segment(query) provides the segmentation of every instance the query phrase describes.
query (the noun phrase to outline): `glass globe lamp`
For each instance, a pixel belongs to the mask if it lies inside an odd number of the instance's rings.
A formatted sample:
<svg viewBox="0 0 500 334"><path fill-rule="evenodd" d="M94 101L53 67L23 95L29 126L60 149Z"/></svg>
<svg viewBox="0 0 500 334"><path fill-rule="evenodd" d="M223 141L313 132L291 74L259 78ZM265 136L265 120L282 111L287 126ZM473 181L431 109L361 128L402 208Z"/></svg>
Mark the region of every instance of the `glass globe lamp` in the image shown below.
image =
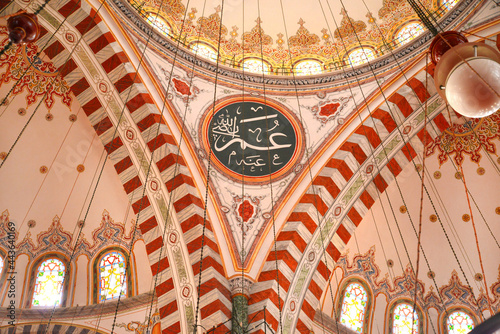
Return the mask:
<svg viewBox="0 0 500 334"><path fill-rule="evenodd" d="M436 47L436 43L431 43L431 58L437 62L434 77L436 88L439 93L457 113L467 117L476 118L487 117L500 109L500 54L494 48L483 43L474 43L466 42L462 39L450 34L456 43L441 42L442 47ZM444 32L435 38L441 41L447 38Z"/></svg>

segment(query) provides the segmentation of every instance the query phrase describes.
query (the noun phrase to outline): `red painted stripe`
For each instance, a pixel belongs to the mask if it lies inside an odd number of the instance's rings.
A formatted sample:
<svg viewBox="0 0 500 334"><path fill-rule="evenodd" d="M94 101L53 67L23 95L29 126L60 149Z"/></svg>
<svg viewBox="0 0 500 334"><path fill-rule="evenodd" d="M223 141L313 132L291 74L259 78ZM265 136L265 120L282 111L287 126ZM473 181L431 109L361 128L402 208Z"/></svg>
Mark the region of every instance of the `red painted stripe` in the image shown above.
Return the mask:
<svg viewBox="0 0 500 334"><path fill-rule="evenodd" d="M84 35L97 25L100 20L99 16L95 14L95 10L91 10L91 13L81 21L74 27L81 33L79 34ZM92 13L93 11L94 13L93 15Z"/></svg>
<svg viewBox="0 0 500 334"><path fill-rule="evenodd" d="M142 186L142 182L140 180L139 176L136 176L130 180L123 185L124 188L127 194L131 193L133 191L139 187Z"/></svg>
<svg viewBox="0 0 500 334"><path fill-rule="evenodd" d="M223 285L221 283L216 277L214 277L204 282L200 287L200 296L202 296L214 290L218 290L221 293L229 300L231 300L231 292Z"/></svg>
<svg viewBox="0 0 500 334"><path fill-rule="evenodd" d="M169 192L173 191L174 190L180 186L184 184L187 184L193 187L195 187L194 183L191 177L187 176L183 174L178 174L173 178L165 183L166 186Z"/></svg>
<svg viewBox="0 0 500 334"><path fill-rule="evenodd" d="M404 116L407 117L413 112L412 108L404 96L403 96L398 93L394 93L388 100L391 102L396 104Z"/></svg>
<svg viewBox="0 0 500 334"><path fill-rule="evenodd" d="M195 214L190 217L182 222L181 223L181 227L184 233L191 230L193 228L197 225L203 226L203 217L197 214ZM210 223L207 219L205 227L211 231L212 231L212 228Z"/></svg>
<svg viewBox="0 0 500 334"><path fill-rule="evenodd" d="M164 294L174 289L173 279L171 278L170 278L167 280L162 282L156 286L156 295L157 297L161 297Z"/></svg>
<svg viewBox="0 0 500 334"><path fill-rule="evenodd" d="M275 252L274 250L270 252L266 261L275 261L277 257L277 259L282 261L285 262L288 267L293 271L295 271L297 266L297 262L291 255L287 250L279 250Z"/></svg>
<svg viewBox="0 0 500 334"><path fill-rule="evenodd" d="M191 241L187 244L187 248L190 255L191 254L196 251L200 249L201 249L201 245L203 237L203 236L200 235L199 237ZM218 247L216 243L209 238L205 237L203 242L205 247L206 246L207 246L211 248L214 252L218 253Z"/></svg>
<svg viewBox="0 0 500 334"><path fill-rule="evenodd" d="M114 167L118 174L122 173L124 171L133 165L133 164L129 156L127 156L116 164L115 165Z"/></svg>
<svg viewBox="0 0 500 334"><path fill-rule="evenodd" d="M322 186L327 190L334 199L337 197L340 192L340 190L338 187L334 182L332 178L324 176L318 176L313 180L313 185Z"/></svg>
<svg viewBox="0 0 500 334"><path fill-rule="evenodd" d="M137 214L139 211L140 210L147 208L150 204L149 200L147 196L145 196L141 199L140 199L133 204L132 205L133 211L134 209L134 214Z"/></svg>
<svg viewBox="0 0 500 334"><path fill-rule="evenodd" d="M327 267L323 261L321 260L318 264L317 271L322 275L326 282L328 280L330 276L331 272Z"/></svg>
<svg viewBox="0 0 500 334"><path fill-rule="evenodd" d="M79 95L90 87L90 85L87 80L84 77L71 86L71 90L76 97L80 96Z"/></svg>
<svg viewBox="0 0 500 334"><path fill-rule="evenodd" d="M446 119L443 114L438 114L433 120L434 122L437 126L440 131L443 132L450 127L450 125ZM429 138L428 139L429 141Z"/></svg>
<svg viewBox="0 0 500 334"><path fill-rule="evenodd" d="M412 161L413 158L417 155L415 151L411 145L411 144L407 142L403 147L401 150L405 155L407 157L408 161Z"/></svg>
<svg viewBox="0 0 500 334"><path fill-rule="evenodd" d="M374 128L368 126L362 125L354 132L356 133L365 136L368 140L373 148L375 148L379 146L381 142L380 138L379 137Z"/></svg>
<svg viewBox="0 0 500 334"><path fill-rule="evenodd" d="M167 334L180 333L181 331L180 326L180 322L177 322L167 328L162 330L162 334ZM173 311L167 310L169 311L165 310L167 311L163 311L167 314L159 317L162 319L168 315L172 314ZM162 314L161 312L160 314Z"/></svg>
<svg viewBox="0 0 500 334"><path fill-rule="evenodd" d="M94 125L94 128L98 136L99 136L105 132L113 126L113 125L109 118L107 117L106 117L103 119L98 123Z"/></svg>
<svg viewBox="0 0 500 334"><path fill-rule="evenodd" d="M428 143L430 142L432 138L430 134L426 129L427 128L422 128L417 134L418 137L422 143Z"/></svg>
<svg viewBox="0 0 500 334"><path fill-rule="evenodd" d="M310 282L308 290L319 300L320 299L323 292L319 285L316 283L314 279L313 278Z"/></svg>
<svg viewBox="0 0 500 334"><path fill-rule="evenodd" d="M266 322L275 330L277 330L278 324L278 322L268 310L268 309L263 310L261 308L260 310L256 312L249 315L248 318L250 319L254 319L252 323L256 323L263 320L265 315ZM268 334L270 333L267 329L266 331L259 329L258 331L251 333L254 334Z"/></svg>
<svg viewBox="0 0 500 334"><path fill-rule="evenodd" d="M345 161L337 159L330 159L326 166L326 167L333 168L337 169L339 171L346 181L349 181L353 174L353 173Z"/></svg>
<svg viewBox="0 0 500 334"><path fill-rule="evenodd" d="M317 225L315 221L310 217L308 213L304 212L293 212L290 216L287 221L289 222L300 221L308 230L311 234L313 234L317 227Z"/></svg>
<svg viewBox="0 0 500 334"><path fill-rule="evenodd" d="M178 310L176 299L170 303L164 306L159 309L160 317L162 319L170 315ZM179 333L180 333L180 324L179 327L179 331L174 333ZM171 334L174 332L170 332L170 334Z"/></svg>
<svg viewBox="0 0 500 334"><path fill-rule="evenodd" d="M58 41L56 41L50 45L43 51L51 60L59 54L64 50L64 46Z"/></svg>
<svg viewBox="0 0 500 334"><path fill-rule="evenodd" d="M362 149L359 145L360 144L350 142L346 142L338 149L345 151L351 152L359 164L363 164L367 157L363 150Z"/></svg>
<svg viewBox="0 0 500 334"><path fill-rule="evenodd" d="M388 185L387 183L379 173L374 179L373 181L377 188L381 193L386 189Z"/></svg>
<svg viewBox="0 0 500 334"><path fill-rule="evenodd" d="M365 190L361 195L360 198L364 205L369 209L374 204L374 200L370 194Z"/></svg>
<svg viewBox="0 0 500 334"><path fill-rule="evenodd" d="M126 103L127 107L132 114L135 111L139 108L146 104L153 104L154 102L150 95L146 93L140 93L131 99Z"/></svg>
<svg viewBox="0 0 500 334"><path fill-rule="evenodd" d="M287 279L281 271L271 270L269 271L261 272L260 276L259 274L258 282L270 281L277 280L277 276L278 277L280 284L280 289L283 289L284 291L288 291L290 284L289 280Z"/></svg>
<svg viewBox="0 0 500 334"><path fill-rule="evenodd" d="M146 250L148 255L161 248L163 244L163 240L161 236L159 236L159 237L152 241L146 244Z"/></svg>
<svg viewBox="0 0 500 334"><path fill-rule="evenodd" d="M151 265L152 274L155 275L159 274L160 273L166 269L169 268L169 264L168 260L166 256L164 256L161 260Z"/></svg>
<svg viewBox="0 0 500 334"><path fill-rule="evenodd" d="M315 310L308 302L308 301L304 298L301 309L310 319L314 319ZM302 333L307 333L309 334L309 330L308 332L299 331ZM298 326L297 329L299 329Z"/></svg>
<svg viewBox="0 0 500 334"><path fill-rule="evenodd" d="M201 308L200 312L202 320L209 316L219 311L223 312L229 319L231 316L231 310L229 310L220 300L216 300Z"/></svg>
<svg viewBox="0 0 500 334"><path fill-rule="evenodd" d="M299 333L304 334L310 334L311 332L311 331L299 318L296 327L296 329ZM308 317L311 319L313 319L313 317ZM304 307L303 310L304 312ZM314 314L313 315L314 317Z"/></svg>
<svg viewBox="0 0 500 334"><path fill-rule="evenodd" d="M391 133L397 126L395 122L391 116L388 112L381 109L378 109L373 112L372 113L372 117L380 120L389 133Z"/></svg>
<svg viewBox="0 0 500 334"><path fill-rule="evenodd" d="M113 36L111 32L106 32L93 41L89 46L95 54L96 54L105 47L111 43L116 41Z"/></svg>
<svg viewBox="0 0 500 334"><path fill-rule="evenodd" d="M202 271L205 272L205 270L212 268L216 270L217 272L223 276L225 276L225 272L223 266L213 258L210 256L206 256L203 260L202 267ZM192 265L194 275L198 275L200 271L200 263L198 262Z"/></svg>
<svg viewBox="0 0 500 334"><path fill-rule="evenodd" d="M97 97L95 97L84 105L82 108L87 116L89 116L100 108L102 107L102 106Z"/></svg>
<svg viewBox="0 0 500 334"><path fill-rule="evenodd" d="M399 174L402 170L402 169L394 158L390 160L388 164L387 164L389 169L394 176L400 175Z"/></svg>
<svg viewBox="0 0 500 334"><path fill-rule="evenodd" d="M362 219L361 215L360 215L354 207L352 207L349 211L347 215L356 226L358 226Z"/></svg>
<svg viewBox="0 0 500 334"><path fill-rule="evenodd" d="M328 207L323 201L319 195L311 194L304 194L300 200L299 202L302 203L306 203L313 204L315 208L319 211L322 216L327 212L328 208Z"/></svg>
<svg viewBox="0 0 500 334"><path fill-rule="evenodd" d="M120 137L116 137L110 142L106 145L105 146L106 152L107 150L108 155L111 154L123 145L123 142L122 142Z"/></svg>
<svg viewBox="0 0 500 334"><path fill-rule="evenodd" d="M119 52L112 55L112 56L102 63L102 66L105 71L109 74L111 72L116 68L121 65L128 62L127 58L123 52Z"/></svg>
<svg viewBox="0 0 500 334"><path fill-rule="evenodd" d="M338 228L336 232L336 233L341 239L345 244L347 244L351 237L351 235L343 225L341 224Z"/></svg>
<svg viewBox="0 0 500 334"><path fill-rule="evenodd" d="M77 2L73 1L69 1L69 2L57 11L64 17L68 17L75 12L80 8L80 1Z"/></svg>
<svg viewBox="0 0 500 334"><path fill-rule="evenodd" d="M173 154L175 153L171 153L166 156L157 162L156 164L160 172L164 172L163 171L177 163L184 166L186 165L183 158L179 155Z"/></svg>
<svg viewBox="0 0 500 334"><path fill-rule="evenodd" d="M192 204L196 205L201 208L203 208L203 204L201 200L198 197L191 194L188 194L183 197L175 202L174 205L176 212L180 212L181 211Z"/></svg>
<svg viewBox="0 0 500 334"><path fill-rule="evenodd" d="M430 98L430 95L427 90L423 83L419 80L417 78L413 77L408 81L408 85L412 88L418 97L421 102L423 102ZM429 85L429 81L427 84Z"/></svg>
<svg viewBox="0 0 500 334"><path fill-rule="evenodd" d="M150 114L144 118L140 121L136 123L140 131L142 132L147 129L156 124L166 124L166 123L162 116L158 114ZM158 129L158 126L156 126L155 129Z"/></svg>
<svg viewBox="0 0 500 334"><path fill-rule="evenodd" d="M153 216L145 221L141 224L140 225L141 233L144 235L151 230L158 226L157 221L155 216L153 214Z"/></svg>
<svg viewBox="0 0 500 334"><path fill-rule="evenodd" d="M176 145L176 143L174 139L171 135L165 134L162 133L155 138L153 139L147 144L151 152L153 152L157 149L161 147L162 145L167 143L172 145Z"/></svg>
<svg viewBox="0 0 500 334"><path fill-rule="evenodd" d="M138 75L137 76L135 72L133 73L128 73L125 75L115 83L115 86L119 93L121 93L132 85L137 83L141 83L141 81Z"/></svg>
<svg viewBox="0 0 500 334"><path fill-rule="evenodd" d="M328 247L326 249L327 252L334 261L338 261L338 258L339 260L341 254L339 250L330 242L328 245Z"/></svg>
<svg viewBox="0 0 500 334"><path fill-rule="evenodd" d="M307 246L307 244L300 235L297 231L281 231L279 235L278 236L277 241L292 241L295 246L303 253Z"/></svg>
<svg viewBox="0 0 500 334"><path fill-rule="evenodd" d="M77 66L75 62L74 62L72 58L71 58L65 62L58 70L60 74L63 78L77 68Z"/></svg>

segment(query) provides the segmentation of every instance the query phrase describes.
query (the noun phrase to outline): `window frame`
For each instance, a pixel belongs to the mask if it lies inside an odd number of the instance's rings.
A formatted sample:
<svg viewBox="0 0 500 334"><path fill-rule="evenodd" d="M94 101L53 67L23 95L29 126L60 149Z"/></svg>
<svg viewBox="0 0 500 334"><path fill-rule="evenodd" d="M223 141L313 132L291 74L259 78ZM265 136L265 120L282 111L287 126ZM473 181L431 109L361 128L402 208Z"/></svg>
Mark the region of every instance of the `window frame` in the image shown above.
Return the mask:
<svg viewBox="0 0 500 334"><path fill-rule="evenodd" d="M266 75L273 74L274 69L271 63L267 61L262 58L253 56L242 58L239 64L240 69L246 73L249 73L258 75L262 75L262 74ZM266 67L267 65L267 71L262 71L256 72L249 70L245 68L245 62L251 60L256 60L262 62Z"/></svg>
<svg viewBox="0 0 500 334"><path fill-rule="evenodd" d="M409 304L411 307L414 301L407 298L400 298L395 300L388 305L388 318L387 322L388 324L388 328L387 333L393 333L394 310L399 304ZM420 334L426 334L425 330L427 322L427 319L424 314L421 307L417 301L416 310L419 319L418 332ZM425 321L425 326L424 324Z"/></svg>
<svg viewBox="0 0 500 334"><path fill-rule="evenodd" d="M348 286L352 283L357 283L361 285L365 290L367 294L367 300L365 310L365 316L363 320L363 329L362 333L369 333L370 322L372 313L373 299L373 292L367 283L363 279L356 277L350 277L342 284L342 288L339 292L339 297L337 300L337 318L340 323L342 309L342 305L345 297L345 292Z"/></svg>
<svg viewBox="0 0 500 334"><path fill-rule="evenodd" d="M36 306L32 305L37 274L38 274L38 268L42 262L52 259L56 259L64 263L65 269L65 273L63 281L63 288L62 292L61 303L57 307L66 307L68 299L71 277L72 267L70 263L68 258L63 254L54 252L50 252L52 253L43 254L33 261L30 267L29 276L28 288L29 294L28 293L29 298L25 301L26 308L39 308L54 307L52 306Z"/></svg>
<svg viewBox="0 0 500 334"><path fill-rule="evenodd" d="M120 247L116 246L111 246L113 247L108 247L99 252L92 262L92 278L93 276L92 285L93 286L92 293L92 300L93 304L97 304L101 303L100 296L100 269L100 262L104 256L108 253L113 252L119 252L124 258L125 262L125 266L127 286L127 294L124 298L129 298L133 296L132 275L132 259L127 251ZM113 298L101 302L107 302L117 300L117 298Z"/></svg>
<svg viewBox="0 0 500 334"><path fill-rule="evenodd" d="M353 48L348 51L347 52L344 57L344 61L346 65L353 68L366 65L370 63L377 58L378 53L376 48L374 46L368 45L360 45ZM368 58L367 56L367 61L364 62L359 64L355 64L350 62L350 56L351 54L359 49L363 50L367 50L369 49L374 52L373 53L373 58Z"/></svg>
<svg viewBox="0 0 500 334"><path fill-rule="evenodd" d="M318 59L314 58L305 58L297 61L293 64L293 68L295 75L300 76L311 76L323 74L325 71L325 67L323 62ZM319 73L298 73L297 71L297 67L301 65L300 64L310 61L314 62L318 64L321 70Z"/></svg>
<svg viewBox="0 0 500 334"><path fill-rule="evenodd" d="M441 324L442 333L447 334L449 333L447 326L447 321L450 315L458 311L465 313L471 317L473 321L475 329L479 324L477 317L473 311L469 308L465 306L455 306L453 307L447 308L445 312L443 312L442 311L440 324Z"/></svg>

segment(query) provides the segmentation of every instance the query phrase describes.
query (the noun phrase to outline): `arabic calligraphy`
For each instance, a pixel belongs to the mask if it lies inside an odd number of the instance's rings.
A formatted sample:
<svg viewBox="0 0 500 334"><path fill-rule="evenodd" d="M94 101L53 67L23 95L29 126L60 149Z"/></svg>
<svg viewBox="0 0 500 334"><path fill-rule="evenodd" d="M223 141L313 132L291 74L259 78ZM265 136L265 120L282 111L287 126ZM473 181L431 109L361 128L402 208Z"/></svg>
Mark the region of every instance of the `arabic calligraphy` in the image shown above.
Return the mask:
<svg viewBox="0 0 500 334"><path fill-rule="evenodd" d="M213 153L219 162L232 171L240 175L257 176L266 176L277 172L285 166L292 158L296 149L297 137L293 127L288 118L275 108L271 106L256 102L236 102L225 106L217 111L210 121L208 133L209 143Z"/></svg>

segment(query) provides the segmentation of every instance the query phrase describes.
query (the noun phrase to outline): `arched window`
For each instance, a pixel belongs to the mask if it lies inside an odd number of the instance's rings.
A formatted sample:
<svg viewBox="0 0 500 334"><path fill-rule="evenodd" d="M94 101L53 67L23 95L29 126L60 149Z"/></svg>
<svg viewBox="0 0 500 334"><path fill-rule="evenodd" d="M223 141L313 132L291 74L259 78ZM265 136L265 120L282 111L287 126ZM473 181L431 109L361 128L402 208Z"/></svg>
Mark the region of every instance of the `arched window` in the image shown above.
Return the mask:
<svg viewBox="0 0 500 334"><path fill-rule="evenodd" d="M43 261L37 268L32 300L32 306L59 306L62 304L63 294L63 285L64 283L66 266L62 261L56 258L50 258Z"/></svg>
<svg viewBox="0 0 500 334"><path fill-rule="evenodd" d="M127 297L127 274L125 258L121 252L113 250L107 252L102 256L100 257L99 264L99 301L103 301L111 299L117 298L121 295L123 297Z"/></svg>
<svg viewBox="0 0 500 334"><path fill-rule="evenodd" d="M360 47L355 49L348 54L348 62L353 66L362 65L360 64L366 63L366 62L375 58L375 50L369 47Z"/></svg>
<svg viewBox="0 0 500 334"><path fill-rule="evenodd" d="M310 75L319 74L323 72L322 66L320 62L315 60L302 60L304 61L299 61L295 66L295 71L296 75Z"/></svg>
<svg viewBox="0 0 500 334"><path fill-rule="evenodd" d="M163 35L168 36L171 31L171 27L170 26L166 21L165 19L164 19L156 13L147 12L147 21L163 34Z"/></svg>
<svg viewBox="0 0 500 334"><path fill-rule="evenodd" d="M191 45L191 50L197 54L197 55L202 57L213 61L217 61L217 53L215 49L208 45L203 43L198 42Z"/></svg>
<svg viewBox="0 0 500 334"><path fill-rule="evenodd" d="M4 271L4 267L5 263L4 264L4 259L1 255L0 258L0 278L1 276Z"/></svg>
<svg viewBox="0 0 500 334"><path fill-rule="evenodd" d="M341 307L340 322L347 327L359 333L365 333L367 329L365 328L367 323L368 317L367 311L369 311L369 297L366 288L358 280L349 282L344 290Z"/></svg>
<svg viewBox="0 0 500 334"><path fill-rule="evenodd" d="M395 41L397 45L402 45L407 43L412 40L423 32L423 27L420 23L416 22L410 22L399 29L395 36Z"/></svg>
<svg viewBox="0 0 500 334"><path fill-rule="evenodd" d="M262 74L262 73L266 74L270 72L270 68L268 64L262 60L260 59L252 58L248 58L250 59L245 59L242 64L243 69L246 71L254 73L258 73Z"/></svg>
<svg viewBox="0 0 500 334"><path fill-rule="evenodd" d="M466 312L462 310L456 310L449 314L446 320L446 328L448 334L465 334L470 332L474 327L474 321L472 317Z"/></svg>
<svg viewBox="0 0 500 334"><path fill-rule="evenodd" d="M392 321L390 324L392 329L391 333L396 334L420 334L420 321L418 309L414 311L413 306L406 302L402 302L395 305L392 312Z"/></svg>

